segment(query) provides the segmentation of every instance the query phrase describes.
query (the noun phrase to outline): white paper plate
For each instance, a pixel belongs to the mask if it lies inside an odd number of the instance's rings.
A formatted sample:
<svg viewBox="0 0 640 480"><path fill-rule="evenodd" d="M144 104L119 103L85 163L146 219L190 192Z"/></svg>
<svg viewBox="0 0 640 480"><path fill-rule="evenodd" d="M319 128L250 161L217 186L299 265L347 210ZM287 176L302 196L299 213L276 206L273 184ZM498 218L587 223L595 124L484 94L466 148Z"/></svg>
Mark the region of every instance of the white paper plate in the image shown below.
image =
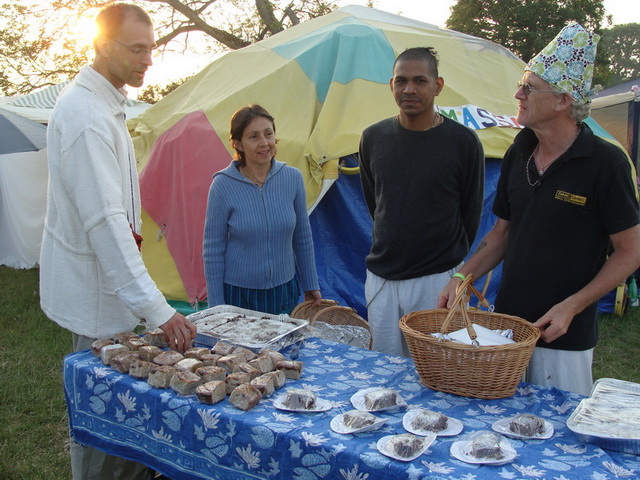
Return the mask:
<svg viewBox="0 0 640 480"><path fill-rule="evenodd" d="M389 420L387 418L381 419L376 417L376 421L372 424L363 427L358 429L347 427L344 423L344 414L340 414L335 417L331 420L330 425L331 429L337 433L342 434L346 434L359 433L369 431L377 430L384 424Z"/></svg>
<svg viewBox="0 0 640 480"><path fill-rule="evenodd" d="M365 395L370 392L377 390L382 389L382 387L372 387L360 390L351 396L350 400L352 404L356 409L364 411L373 412L385 411L408 406L404 400L396 390L397 398L397 403L391 406L375 410L368 410L365 406Z"/></svg>
<svg viewBox="0 0 640 480"><path fill-rule="evenodd" d="M414 460L424 453L434 441L436 437L435 433L431 432L428 436L417 436L418 439L422 441L422 447L418 449L412 457L406 458L396 456L396 454L389 449L389 442L398 435L390 435L380 438L377 443L377 450L384 455L397 460L408 462Z"/></svg>
<svg viewBox="0 0 640 480"><path fill-rule="evenodd" d="M333 407L330 402L326 400L318 398L316 400L315 407L311 409L302 409L304 408L297 409L289 407L285 405L286 394L278 397L274 399L273 404L274 408L281 410L294 412L311 413L315 413L329 410Z"/></svg>
<svg viewBox="0 0 640 480"><path fill-rule="evenodd" d="M453 457L463 462L472 464L495 465L503 465L511 462L516 458L517 453L508 440L504 438L500 441L500 446L504 454L504 457L500 459L479 459L473 456L468 453L467 447L471 440L461 440L453 443L450 448L450 452Z"/></svg>
<svg viewBox="0 0 640 480"><path fill-rule="evenodd" d="M418 408L414 408L407 411L407 412L403 417L403 426L407 431L416 435L424 436L433 432L429 430L417 429L412 427L411 422L419 413L427 409ZM459 434L463 429L463 425L461 421L447 416L448 420L446 429L440 431L434 432L437 436L454 436Z"/></svg>
<svg viewBox="0 0 640 480"><path fill-rule="evenodd" d="M547 421L546 419L542 419L544 422L545 429L543 433L537 435L531 436L520 435L520 434L513 432L509 429L509 423L518 415L507 418L500 419L492 424L492 429L496 432L513 438L526 440L541 439L548 439L552 437L554 433L554 428L551 422Z"/></svg>

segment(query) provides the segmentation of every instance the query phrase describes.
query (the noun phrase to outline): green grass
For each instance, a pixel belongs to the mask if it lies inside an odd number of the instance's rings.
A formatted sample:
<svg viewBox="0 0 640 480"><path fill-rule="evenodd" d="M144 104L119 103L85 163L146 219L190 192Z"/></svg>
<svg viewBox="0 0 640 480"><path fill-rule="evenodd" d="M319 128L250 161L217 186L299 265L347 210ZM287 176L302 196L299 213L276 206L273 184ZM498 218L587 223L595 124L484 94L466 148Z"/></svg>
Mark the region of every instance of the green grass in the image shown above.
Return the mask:
<svg viewBox="0 0 640 480"><path fill-rule="evenodd" d="M16 270L0 265L0 377L2 384L0 392L0 480L62 480L70 478L70 465L68 457L68 438L67 417L62 385L62 360L71 350L70 334L46 318L39 307L37 270ZM640 383L640 308L629 309L623 318L605 314L600 318L601 338L595 352L594 378L611 377Z"/></svg>
<svg viewBox="0 0 640 480"><path fill-rule="evenodd" d="M640 308L628 308L624 316L620 317L613 315L601 315L599 323L600 333L599 342L595 349L593 369L594 379L603 378L615 378L640 383Z"/></svg>
<svg viewBox="0 0 640 480"><path fill-rule="evenodd" d="M16 270L1 266L0 271L0 377L2 384L0 395L0 479L23 480L60 480L70 478L70 465L68 457L68 433L66 407L62 387L62 359L71 349L70 334L46 318L40 309L38 291L38 270Z"/></svg>

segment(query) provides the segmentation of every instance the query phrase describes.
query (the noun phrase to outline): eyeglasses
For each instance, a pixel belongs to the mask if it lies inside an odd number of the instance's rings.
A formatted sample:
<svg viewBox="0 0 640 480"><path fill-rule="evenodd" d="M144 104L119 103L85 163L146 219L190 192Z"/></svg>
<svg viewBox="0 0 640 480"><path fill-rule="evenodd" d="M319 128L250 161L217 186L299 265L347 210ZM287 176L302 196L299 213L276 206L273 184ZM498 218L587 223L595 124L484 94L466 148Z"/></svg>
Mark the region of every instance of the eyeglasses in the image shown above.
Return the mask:
<svg viewBox="0 0 640 480"><path fill-rule="evenodd" d="M143 47L132 47L121 42L113 38L111 40L119 44L129 50L130 52L139 57L145 57L148 55L153 56L156 51L156 46L150 49Z"/></svg>
<svg viewBox="0 0 640 480"><path fill-rule="evenodd" d="M531 93L540 92L550 92L561 93L556 90L550 89L538 89L533 87L529 84L521 81L516 84L517 89L522 89L523 94L528 97Z"/></svg>

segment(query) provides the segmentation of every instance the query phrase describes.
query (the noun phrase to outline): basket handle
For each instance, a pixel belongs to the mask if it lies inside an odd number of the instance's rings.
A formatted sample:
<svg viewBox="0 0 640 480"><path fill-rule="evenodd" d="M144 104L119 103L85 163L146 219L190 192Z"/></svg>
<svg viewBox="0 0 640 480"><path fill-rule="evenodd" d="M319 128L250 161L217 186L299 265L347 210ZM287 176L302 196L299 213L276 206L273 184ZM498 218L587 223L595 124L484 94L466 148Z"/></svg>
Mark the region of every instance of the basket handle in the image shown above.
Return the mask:
<svg viewBox="0 0 640 480"><path fill-rule="evenodd" d="M484 297L472 285L474 275L470 274L461 282L456 289L456 296L448 313L441 327L441 335L445 335L451 321L455 312L456 308L460 308L462 318L470 338L474 347L478 347L477 335L468 316L467 310L465 306L467 293L467 289L469 289L478 297L480 301L488 303Z"/></svg>
<svg viewBox="0 0 640 480"><path fill-rule="evenodd" d="M478 290L476 288L473 284L469 284L467 288L478 298L478 305L482 304L481 305L489 309L493 308L489 302L485 297L483 293L482 293ZM485 286L485 288L488 284L488 280ZM473 278L472 274L469 275Z"/></svg>
<svg viewBox="0 0 640 480"><path fill-rule="evenodd" d="M493 307L490 303L485 297L473 284L474 278L473 274L469 274L464 281L459 284L456 291L457 293L460 289L464 289L467 296L470 296L470 293L466 292L467 289L471 291L478 299L478 304L484 306L492 311ZM488 273L491 274L492 272Z"/></svg>

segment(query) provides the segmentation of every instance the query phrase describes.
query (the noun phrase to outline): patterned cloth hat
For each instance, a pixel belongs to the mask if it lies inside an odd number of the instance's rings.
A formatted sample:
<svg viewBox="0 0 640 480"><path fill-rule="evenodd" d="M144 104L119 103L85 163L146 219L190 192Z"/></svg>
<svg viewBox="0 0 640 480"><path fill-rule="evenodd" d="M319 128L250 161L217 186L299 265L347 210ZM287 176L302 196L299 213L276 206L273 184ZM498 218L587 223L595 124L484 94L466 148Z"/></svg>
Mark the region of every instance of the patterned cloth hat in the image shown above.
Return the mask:
<svg viewBox="0 0 640 480"><path fill-rule="evenodd" d="M585 104L590 103L592 95L600 88L591 89L597 45L600 38L598 34L588 32L581 25L574 21L565 26L556 37L537 55L527 64L524 71L529 71L539 76L549 83L555 86L564 92L570 93L575 100Z"/></svg>

